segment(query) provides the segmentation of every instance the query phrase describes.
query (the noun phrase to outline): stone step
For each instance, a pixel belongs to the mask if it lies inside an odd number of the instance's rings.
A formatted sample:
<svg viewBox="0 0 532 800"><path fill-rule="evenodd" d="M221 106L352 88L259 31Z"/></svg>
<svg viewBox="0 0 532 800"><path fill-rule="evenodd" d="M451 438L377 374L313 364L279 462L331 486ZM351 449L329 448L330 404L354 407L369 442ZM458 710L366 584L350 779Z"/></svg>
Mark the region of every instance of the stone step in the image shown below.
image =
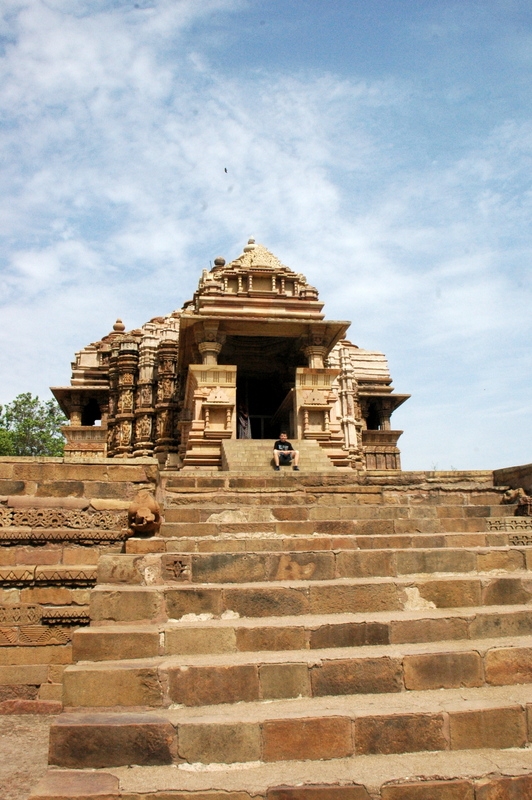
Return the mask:
<svg viewBox="0 0 532 800"><path fill-rule="evenodd" d="M124 551L128 554L210 552L254 552L352 550L409 549L459 548L474 547L532 547L532 534L530 537L510 532L474 533L406 534L379 535L333 536L322 534L315 534L308 536L278 536L274 534L248 533L180 538L164 537L152 537L144 539L134 537L127 540Z"/></svg>
<svg viewBox="0 0 532 800"><path fill-rule="evenodd" d="M235 523L262 523L284 521L361 521L419 519L437 519L456 518L469 519L482 517L491 518L505 518L523 525L529 524L532 529L532 520L507 515L507 506L493 505L411 505L363 505L356 503L337 505L316 504L315 498L307 497L305 503L292 504L289 497L284 503L261 505L253 503L246 505L239 498L238 502L226 503L222 506L209 502L188 503L184 505L167 505L164 510L164 518L167 523L185 522L193 523L218 522Z"/></svg>
<svg viewBox="0 0 532 800"><path fill-rule="evenodd" d="M438 534L453 533L487 533L499 530L499 520L488 516L473 517L466 519L462 517L447 517L439 519L425 518L342 520L327 519L317 520L292 520L255 522L235 521L236 517L232 512L227 517L224 512L217 515L212 515L209 522L163 522L160 529L160 537L178 537L217 536L231 534L246 534L303 535L326 534L331 536L350 535ZM521 533L532 536L532 524ZM520 533L512 528L502 526L503 530Z"/></svg>
<svg viewBox="0 0 532 800"><path fill-rule="evenodd" d="M91 621L99 622L163 621L167 619L179 619L187 614L211 614L216 618L228 613L242 617L291 616L301 614L324 614L393 611L417 607L454 608L503 605L529 605L532 599L532 589L526 573L508 573L502 577L488 573L473 575L443 575L432 577L416 576L392 578L359 578L313 581L293 580L276 583L208 584L189 585L177 583L173 586L136 586L113 584L96 586L91 593L90 603Z"/></svg>
<svg viewBox="0 0 532 800"><path fill-rule="evenodd" d="M480 689L454 689L386 695L386 701L377 707L371 695L344 695L340 697L290 700L211 707L207 716L204 708L172 709L148 713L101 713L95 708L82 713L66 713L53 721L50 732L50 763L59 767L90 768L114 767L131 764L237 764L302 760L309 761L433 751L467 751L486 748L526 748L532 741L528 718L532 709L532 686L507 686L487 691Z"/></svg>
<svg viewBox="0 0 532 800"><path fill-rule="evenodd" d="M313 650L327 648L355 648L367 645L412 643L532 635L532 616L528 606L509 607L498 606L484 609L456 610L425 609L421 611L383 612L372 614L347 614L241 619L197 620L139 626L138 623L80 628L73 632L73 662L148 658L166 655L184 655L268 651Z"/></svg>
<svg viewBox="0 0 532 800"><path fill-rule="evenodd" d="M63 678L63 702L65 707L167 707L174 704L186 706L204 706L300 697L310 698L352 694L376 694L447 688L494 686L532 683L532 636L514 636L503 639L484 639L368 646L364 645L356 649L327 649L283 651L271 651L171 656L121 661L85 662L66 667Z"/></svg>
<svg viewBox="0 0 532 800"><path fill-rule="evenodd" d="M306 579L313 582L339 578L386 577L435 573L514 573L526 570L532 563L532 548L436 548L432 549L400 549L329 551L267 552L174 554L170 553L149 555L119 554L101 555L98 566L98 582L106 584L152 585L176 582L189 584L271 582Z"/></svg>
<svg viewBox="0 0 532 800"><path fill-rule="evenodd" d="M458 750L395 754L392 759L387 755L354 756L318 761L298 760L249 763L238 767L217 765L216 771L202 769L186 761L168 766L119 767L102 770L78 770L54 769L49 771L34 790L29 800L161 800L475 800L526 800L532 796L532 750L525 748L506 750L485 748L480 750Z"/></svg>
<svg viewBox="0 0 532 800"><path fill-rule="evenodd" d="M223 470L263 473L272 471L273 461L273 447L276 440L246 440L228 439L221 442L221 461ZM299 451L301 466L307 471L314 471L320 473L334 472L336 469L316 440L299 440L291 439L294 450Z"/></svg>

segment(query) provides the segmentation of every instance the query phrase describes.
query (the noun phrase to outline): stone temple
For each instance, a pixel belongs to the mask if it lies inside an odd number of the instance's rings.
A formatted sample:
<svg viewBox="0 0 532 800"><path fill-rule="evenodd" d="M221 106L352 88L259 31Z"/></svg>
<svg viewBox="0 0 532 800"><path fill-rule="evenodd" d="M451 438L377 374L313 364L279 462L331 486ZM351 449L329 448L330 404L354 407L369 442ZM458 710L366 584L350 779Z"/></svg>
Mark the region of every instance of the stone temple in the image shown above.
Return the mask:
<svg viewBox="0 0 532 800"><path fill-rule="evenodd" d="M285 429L292 439L317 442L334 466L358 469L400 469L400 454L396 443L402 431L391 430L391 413L409 397L393 393L387 362L381 353L361 349L346 339L349 322L325 320L317 290L301 275L284 266L270 251L250 239L242 254L229 264L217 257L210 272L204 270L192 300L168 316L154 318L140 329L127 332L119 320L111 333L77 353L70 386L52 390L71 423L65 428L67 456L105 455L109 457L156 456L160 463L190 469L222 466L222 443L236 438L238 407L245 406L250 414L252 439L276 439L280 429Z"/></svg>
<svg viewBox="0 0 532 800"><path fill-rule="evenodd" d="M119 320L111 333L77 353L70 385L52 390L69 418L65 458L0 458L0 714L50 714L48 755L29 800L530 800L532 788L532 464L484 471L402 471L390 414L408 397L394 393L384 355L358 348L346 338L348 322L325 320L316 290L252 239L234 262L217 259L184 308L127 333ZM272 469L272 441L283 427L301 452L301 471ZM23 777L15 768L6 797L21 797L11 791Z"/></svg>

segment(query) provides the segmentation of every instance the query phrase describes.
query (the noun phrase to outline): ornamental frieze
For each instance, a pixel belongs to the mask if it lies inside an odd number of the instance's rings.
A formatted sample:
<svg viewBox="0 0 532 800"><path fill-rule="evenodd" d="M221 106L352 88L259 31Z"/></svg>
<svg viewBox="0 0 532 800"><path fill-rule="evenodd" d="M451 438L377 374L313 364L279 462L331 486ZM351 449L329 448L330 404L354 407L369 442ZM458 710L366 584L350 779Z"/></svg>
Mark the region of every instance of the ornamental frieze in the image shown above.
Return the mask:
<svg viewBox="0 0 532 800"><path fill-rule="evenodd" d="M10 527L19 527L55 529L60 528L87 529L120 530L127 525L127 513L110 511L88 511L61 509L39 508L13 509L6 506L0 506L0 529Z"/></svg>

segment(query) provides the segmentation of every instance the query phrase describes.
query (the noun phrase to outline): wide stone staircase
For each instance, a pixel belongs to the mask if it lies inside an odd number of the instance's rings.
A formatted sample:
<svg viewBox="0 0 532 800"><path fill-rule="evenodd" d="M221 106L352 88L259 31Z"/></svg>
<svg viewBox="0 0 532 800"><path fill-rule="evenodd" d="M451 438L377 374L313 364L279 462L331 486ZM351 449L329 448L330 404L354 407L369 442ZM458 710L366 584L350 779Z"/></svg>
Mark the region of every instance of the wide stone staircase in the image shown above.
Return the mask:
<svg viewBox="0 0 532 800"><path fill-rule="evenodd" d="M273 460L272 453L275 440L266 440L252 439L246 440L228 439L221 442L221 462L222 470L241 472L264 473L269 469L273 469ZM299 451L301 464L305 473L337 471L323 448L314 440L292 440L293 449ZM283 472L290 470L290 465L280 467Z"/></svg>
<svg viewBox="0 0 532 800"><path fill-rule="evenodd" d="M371 473L356 483L356 476L339 471L292 473L162 473L161 491L165 520L158 537L129 539L123 554L102 554L90 603L91 625L73 633L74 663L64 672L63 712L50 728L50 771L32 794L32 800L82 798L137 800L512 800L532 798L532 519L514 516L515 506L501 504L504 487L493 487L492 473Z"/></svg>

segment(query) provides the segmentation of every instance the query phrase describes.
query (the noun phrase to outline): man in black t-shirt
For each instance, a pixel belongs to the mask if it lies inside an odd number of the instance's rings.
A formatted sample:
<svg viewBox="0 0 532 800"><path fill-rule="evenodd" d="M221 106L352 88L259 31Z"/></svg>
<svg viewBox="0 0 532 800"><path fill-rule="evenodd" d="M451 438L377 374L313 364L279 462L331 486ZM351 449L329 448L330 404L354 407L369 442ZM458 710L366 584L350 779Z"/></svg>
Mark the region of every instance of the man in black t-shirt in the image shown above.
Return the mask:
<svg viewBox="0 0 532 800"><path fill-rule="evenodd" d="M274 445L273 455L275 464L274 468L275 472L280 470L280 464L284 465L293 463L293 470L299 471L299 451L295 450L290 442L288 442L286 432L281 432L279 438Z"/></svg>

